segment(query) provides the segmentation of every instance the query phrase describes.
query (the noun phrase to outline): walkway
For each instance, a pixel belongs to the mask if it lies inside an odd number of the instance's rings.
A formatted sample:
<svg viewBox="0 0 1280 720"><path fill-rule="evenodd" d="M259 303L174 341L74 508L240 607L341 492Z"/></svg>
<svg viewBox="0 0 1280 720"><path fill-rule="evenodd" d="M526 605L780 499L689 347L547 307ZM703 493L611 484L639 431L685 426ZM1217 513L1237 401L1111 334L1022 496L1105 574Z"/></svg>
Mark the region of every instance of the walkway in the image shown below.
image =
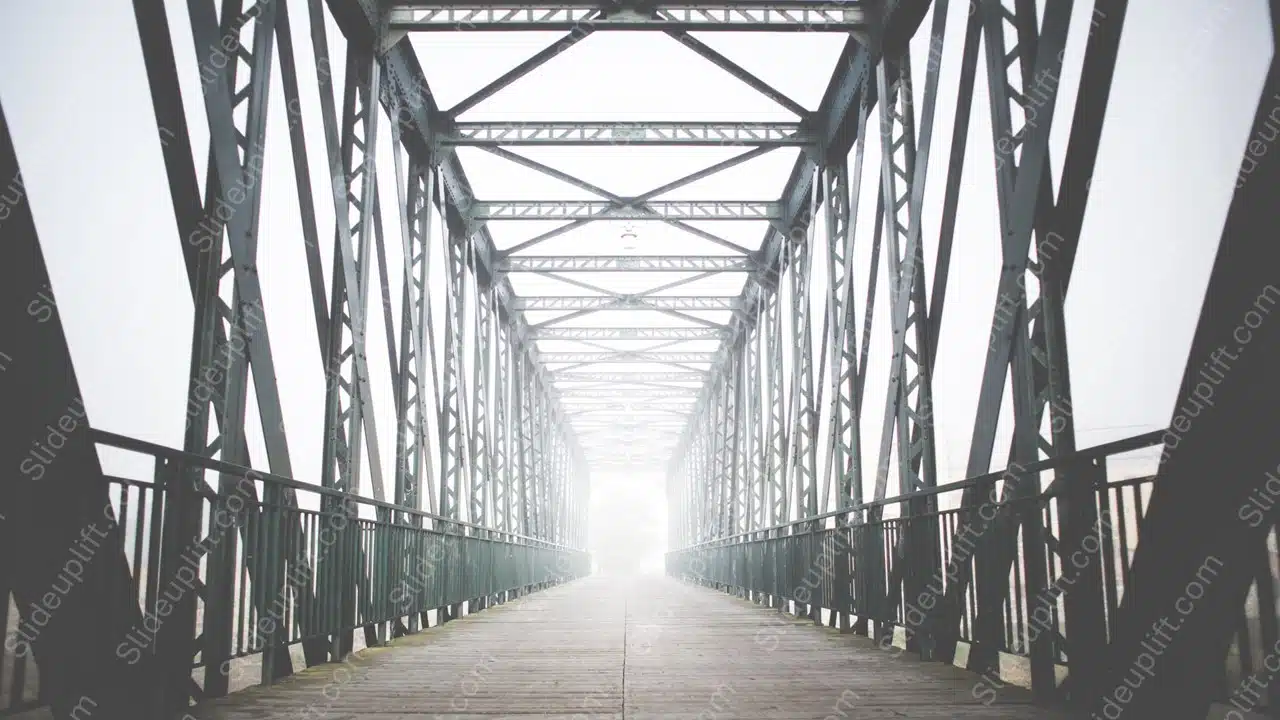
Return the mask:
<svg viewBox="0 0 1280 720"><path fill-rule="evenodd" d="M1029 705L1029 693L1007 687L990 707L973 698L974 676L954 668L917 662L873 647L868 641L793 619L717 592L656 577L627 580L592 577L525 598L398 641L387 647L364 650L343 664L310 668L270 688L254 688L199 707L191 716L203 720L258 720L277 719L373 720L519 718L539 717L590 720L767 718L772 719L889 718L1055 719L1065 717Z"/></svg>

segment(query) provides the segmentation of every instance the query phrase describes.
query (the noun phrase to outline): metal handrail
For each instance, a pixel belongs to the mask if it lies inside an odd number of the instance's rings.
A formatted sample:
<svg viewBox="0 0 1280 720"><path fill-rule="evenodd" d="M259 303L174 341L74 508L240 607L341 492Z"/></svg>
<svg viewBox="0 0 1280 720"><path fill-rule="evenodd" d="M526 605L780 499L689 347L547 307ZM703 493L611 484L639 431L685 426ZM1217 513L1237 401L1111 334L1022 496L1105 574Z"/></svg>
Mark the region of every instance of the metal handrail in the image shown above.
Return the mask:
<svg viewBox="0 0 1280 720"><path fill-rule="evenodd" d="M520 540L528 544L568 551L580 552L585 549L567 546L552 541L486 527L469 522L447 518L420 510L365 497L352 493L310 484L291 478L219 460L209 458L96 428L89 428L91 442L169 460L208 470L236 474L249 479L275 483L285 487L401 513L436 521L448 525Z"/></svg>
<svg viewBox="0 0 1280 720"><path fill-rule="evenodd" d="M821 514L704 541L667 551L675 553L721 544L755 535L780 531L800 525L806 525L855 512L881 507L984 485L1007 475L1040 472L1076 463L1100 459L1117 454L1151 447L1162 441L1165 430L1157 430L1080 450L1068 455L1038 461L1024 466L1013 463L1008 468L914 492L858 504ZM1050 485L1038 497L1049 498L1061 494L1061 490ZM810 528L801 533L791 533L797 535L814 531Z"/></svg>

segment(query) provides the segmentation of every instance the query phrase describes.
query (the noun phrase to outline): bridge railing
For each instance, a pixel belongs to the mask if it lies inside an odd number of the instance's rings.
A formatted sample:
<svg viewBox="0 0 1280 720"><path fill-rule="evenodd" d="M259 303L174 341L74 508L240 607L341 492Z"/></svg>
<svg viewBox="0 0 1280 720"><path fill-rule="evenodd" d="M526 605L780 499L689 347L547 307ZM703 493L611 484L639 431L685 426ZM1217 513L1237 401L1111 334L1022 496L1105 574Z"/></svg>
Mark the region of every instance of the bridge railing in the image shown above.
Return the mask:
<svg viewBox="0 0 1280 720"><path fill-rule="evenodd" d="M471 610L590 573L588 553L532 537L453 520L92 429L95 444L150 457L155 470L148 480L103 474L110 500L95 528L107 539L94 545L92 528L79 551L128 565L119 576L137 601L138 624L118 640L117 655L126 663L146 662L157 670L156 686L170 688L167 704L184 707L188 690L194 698L223 695L234 686L270 682L292 672L291 646L303 645L307 665L339 660L353 649L353 630L363 629L367 646L426 627L430 610L441 620L451 619L464 601ZM43 705L28 645L14 642L0 683L9 691L0 700L0 715ZM258 656L260 677L242 681L249 656ZM18 626L19 637L40 631L38 627Z"/></svg>
<svg viewBox="0 0 1280 720"><path fill-rule="evenodd" d="M1084 450L1070 455L971 478L914 494L867 503L781 525L706 541L666 554L667 573L823 621L823 609L829 624L880 640L881 648L899 647L928 659L951 663L960 660L989 680L974 692L984 695L1006 682L1030 686L1040 700L1075 702L1094 695L1107 644L1121 619L1119 610L1155 476L1109 479L1107 461L1160 445L1164 433L1153 432ZM1257 559L1256 584L1240 614L1236 641L1225 662L1206 669L1219 675L1223 701L1231 694L1227 689L1260 668L1269 649L1279 648L1273 582L1277 573L1271 558ZM1187 596L1191 605L1228 559L1207 558ZM1001 655L1015 655L1012 671Z"/></svg>

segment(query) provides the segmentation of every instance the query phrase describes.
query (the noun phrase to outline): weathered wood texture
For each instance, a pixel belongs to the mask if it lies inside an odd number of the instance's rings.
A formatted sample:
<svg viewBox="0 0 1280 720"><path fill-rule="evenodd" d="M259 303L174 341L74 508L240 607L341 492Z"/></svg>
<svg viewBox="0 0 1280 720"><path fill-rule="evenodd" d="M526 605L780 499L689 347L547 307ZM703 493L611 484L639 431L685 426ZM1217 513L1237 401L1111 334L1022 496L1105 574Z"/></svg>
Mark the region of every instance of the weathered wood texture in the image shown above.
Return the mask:
<svg viewBox="0 0 1280 720"><path fill-rule="evenodd" d="M956 668L911 660L896 649L880 650L864 639L840 634L721 593L657 576L622 579L596 576L541 592L357 654L345 663L308 669L269 688L254 688L193 709L191 717L201 720L301 719L370 720L521 718L543 717L581 720L732 719L872 719L885 718L1058 719L1066 716L1031 706L1028 692L1012 687L1001 689L994 703L986 706L973 697L977 677Z"/></svg>

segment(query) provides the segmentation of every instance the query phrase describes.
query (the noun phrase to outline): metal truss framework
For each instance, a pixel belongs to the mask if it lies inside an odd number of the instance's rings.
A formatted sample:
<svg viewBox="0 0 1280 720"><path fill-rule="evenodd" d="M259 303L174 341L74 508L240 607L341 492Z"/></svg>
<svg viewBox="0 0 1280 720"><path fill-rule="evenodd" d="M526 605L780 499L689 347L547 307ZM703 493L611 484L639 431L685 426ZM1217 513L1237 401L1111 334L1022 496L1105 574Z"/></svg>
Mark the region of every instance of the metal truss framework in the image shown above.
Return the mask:
<svg viewBox="0 0 1280 720"><path fill-rule="evenodd" d="M570 327L540 327L531 334L536 339L599 340L717 340L726 336L726 331L712 327L644 327L622 328Z"/></svg>
<svg viewBox="0 0 1280 720"><path fill-rule="evenodd" d="M798 593L802 574L827 566L833 594L822 597L833 624L890 639L896 626L907 625L908 649L949 664L961 639L969 643L968 667L997 673L1001 652L1028 657L1034 689L1045 698L1056 694L1055 665L1070 664L1069 702L1104 714L1098 696L1105 672L1118 684L1148 625L1108 631L1102 624L1104 600L1115 613L1115 590L1065 591L1066 636L1020 628L1023 598L1055 597L1071 579L1066 557L1109 510L1093 496L1104 451L1087 461L1077 453L1063 307L1079 241L1128 2L981 0L970 2L964 37L946 37L947 0L891 1L868 43L851 38L819 109L807 117L821 155L800 157L780 203L781 218L768 233L725 339L669 470L671 570L748 596L760 592L760 577L774 578L763 599L819 619L809 593ZM1000 270L965 477L1000 479L957 487L958 509L940 512L932 391L977 75L982 72L991 111L991 151L973 161L994 169L1001 252ZM1085 80L1069 112L1070 134L1055 191L1049 144L1073 11L1089 19L1082 71ZM941 217L929 228L923 207L939 103L941 74L959 71L949 157L943 168ZM1185 675L1174 685L1154 684L1142 702L1177 713L1175 697L1194 697L1197 717L1217 690ZM1239 608L1254 576L1242 574L1221 616L1200 625L1217 659L1231 643L1226 614ZM877 335L889 346L887 394L869 399L866 385L870 340ZM1176 556L1189 577L1196 561L1173 537L1138 535L1139 557ZM1005 396L1012 398L1013 436L1004 475L991 465ZM1134 611L1151 619L1172 605L1175 582L1155 596L1134 595ZM878 194L869 237L854 237L864 182ZM873 327L878 282L888 284L888 326ZM928 33L928 57L911 57L906 43L918 29ZM863 426L872 421L880 427L878 448L863 444ZM782 554L800 550L816 567L792 568ZM870 275L854 274L854 248L870 257ZM1274 215L1274 205L1246 207L1238 191L1239 214ZM879 177L863 176L865 153L879 154ZM1270 570L1256 576L1258 592L1272 599ZM811 271L815 253L825 253L825 279ZM1123 656L1108 657L1106 633L1118 641ZM959 68L944 68L942 57L955 47ZM1164 516L1190 518L1194 500ZM1055 512L1023 510L1044 502L1057 502ZM725 562L704 573L688 563ZM983 511L994 504L1002 506L989 524ZM816 549L824 536L837 550Z"/></svg>
<svg viewBox="0 0 1280 720"><path fill-rule="evenodd" d="M502 220L541 220L574 219L611 220L780 220L778 203L764 201L709 201L648 201L642 208L629 204L617 204L605 201L478 201L470 207L470 218L475 221Z"/></svg>
<svg viewBox="0 0 1280 720"><path fill-rule="evenodd" d="M692 382L701 384L707 380L707 374L703 372L619 372L615 373L601 372L573 371L565 370L549 375L554 380L560 382L587 382L599 384L648 384Z"/></svg>
<svg viewBox="0 0 1280 720"><path fill-rule="evenodd" d="M294 478L257 260L265 152L269 103L300 108L298 64L288 11L306 6L315 61L317 72L324 161L336 218L331 279L326 286L304 125L317 120L290 111L288 131L324 391L321 515L444 536L444 566L463 568L466 539L576 551L586 547L590 470L666 460L669 543L675 554L750 544L792 550L824 533L856 544L830 572L838 592L824 598L770 594L766 602L850 629L888 639L897 625L909 625L908 649L950 663L964 639L973 671L997 672L1002 651L1026 655L1035 689L1055 688L1055 664L1070 663L1073 702L1119 669L1141 630L1108 656L1100 600L1067 595L1068 635L1008 633L1013 594L1050 592L1070 551L1105 512L1082 500L1101 460L1077 455L1063 309L1082 227L1128 1L1016 0L969 0L964 37L946 36L949 0L865 2L423 2L404 0L187 0L201 77L209 162L202 192L163 1L133 0L158 132L194 308L185 452L219 470L171 472L236 521L226 539L197 546L208 570L199 590L201 632L192 598L168 627L159 675L171 710L230 690L222 666L236 657L237 602L271 613L266 593L235 597L242 556L254 550L256 520L232 501L244 487L230 469L262 463L275 477ZM466 122L459 117L596 31L663 32L799 118L797 122ZM1002 404L1012 398L1011 474L1000 485L968 483L949 526L941 517L932 388L979 72L991 111L991 155L974 160L993 165L1002 259L966 470L971 479L991 474ZM293 672L285 637L302 636L307 665L338 660L351 651L357 626L370 646L422 626L426 613L330 631L317 607L325 591L335 613L356 622L379 600L376 568L400 572L419 550L392 539L366 546L348 532L335 553L308 553L306 523L292 484L261 492L252 483L252 502L280 507L287 591L298 603L293 625L262 644L264 683ZM559 30L568 34L449 109L436 105L408 32ZM836 32L846 43L818 108L808 109L693 37L690 31ZM639 195L618 195L506 148L550 146L741 146L742 153ZM553 256L528 253L547 240L603 219L663 222L729 254ZM591 200L477 200L454 148L472 146L588 192ZM802 147L780 198L754 201L657 199L781 147ZM1079 90L1055 189L1049 145L1072 12L1092 13ZM944 50L960 47L946 176L929 178L941 88ZM763 243L751 252L689 222L763 220ZM561 226L499 252L490 233L494 223L551 220ZM593 294L518 296L510 279L519 272L554 278ZM646 273L654 287L625 293L580 280L582 273ZM746 274L740 296L697 295L684 286L720 273ZM887 346L885 393L868 401L867 373L876 336ZM923 621L909 621L906 607L945 569L945 589ZM982 508L1001 506L979 551L955 562ZM1140 537L1138 571L1188 555ZM598 313L626 310L658 320L629 327L582 325ZM370 325L384 327L389 368L369 366ZM377 414L371 380L385 372L393 389L391 415ZM1126 601L1128 614L1147 618L1174 588ZM1058 490L1060 520L1020 510ZM781 553L749 556L753 572L773 573L786 566ZM347 39L344 58L329 58L328 18ZM923 199L941 182L942 213L931 228ZM278 580L265 565L246 564L243 573L254 586ZM1179 512L1152 511L1166 537L1177 533ZM927 26L926 62L911 56L908 42ZM1253 553L1262 540L1240 535L1222 547ZM1205 644L1224 645L1225 632L1205 621ZM1187 677L1185 694L1199 703L1206 683ZM371 497L368 519L343 498ZM264 458L250 458L248 437L263 437ZM866 424L880 429L876 446L862 442ZM864 171L867 152L879 157L878 175ZM195 656L205 672L196 686L189 671ZM390 150L393 168L378 167L379 150ZM465 600L474 609L495 600L491 594ZM1231 577L1235 592L1247 592L1250 578ZM382 227L388 202L399 227ZM173 527L201 526L179 512ZM560 313L535 324L528 312ZM1195 494L1164 485L1165 497ZM864 247L868 274L855 267ZM389 268L389 245L403 261ZM1174 470L1192 476L1191 459Z"/></svg>
<svg viewBox="0 0 1280 720"><path fill-rule="evenodd" d="M556 363L584 363L616 362L639 363L711 363L718 357L713 353L679 352L642 352L617 350L619 351L589 352L547 352L542 355L543 362L551 364Z"/></svg>
<svg viewBox="0 0 1280 720"><path fill-rule="evenodd" d="M507 272L605 272L614 271L637 272L748 272L755 268L753 261L748 257L740 256L518 256L506 258L499 263L499 270Z"/></svg>
<svg viewBox="0 0 1280 720"><path fill-rule="evenodd" d="M388 28L393 31L526 30L571 30L584 26L594 29L639 30L816 31L847 32L866 29L867 13L863 2L726 2L714 3L681 1L650 3L603 3L597 2L519 3L458 2L429 3L412 0L389 0L387 19Z"/></svg>
<svg viewBox="0 0 1280 720"><path fill-rule="evenodd" d="M528 311L552 311L651 310L730 311L738 309L740 300L736 297L692 296L649 296L645 297L627 296L600 297L580 296L536 296L519 298L514 302L517 309Z"/></svg>
<svg viewBox="0 0 1280 720"><path fill-rule="evenodd" d="M185 438L181 471L162 485L173 504L150 532L197 536L190 548L164 546L205 567L193 590L165 620L160 647L136 673L94 679L71 674L74 652L58 654L42 670L59 696L87 683L119 682L112 692L93 690L107 716L168 717L195 699L224 695L230 688L226 663L247 652L260 652L264 683L294 672L286 642L301 637L307 665L339 660L353 649L353 630L362 626L368 646L420 627L427 609L372 622L390 602L385 578L424 553L403 538L457 537L445 546L442 597L454 598L438 617L453 618L464 601L472 612L502 595L462 572L480 559L462 554L475 543L571 554L586 547L588 480L585 458L505 275L496 270L492 238L459 209L467 181L441 141L434 108L412 93L427 88L408 42L388 49L377 41L379 14L358 0L188 0L189 42L200 67L201 93L183 96L166 4L159 0L135 0L134 7L154 116L194 307ZM294 240L304 250L324 394L318 516L300 508L288 432L258 261L264 158L276 144L287 149L296 183L301 232ZM301 114L299 61L289 11L307 13L320 117ZM396 529L367 544L357 532L336 532L333 547L314 546L319 516L347 525L370 521ZM243 619L277 617L269 587L281 583L292 609L270 631L243 638ZM279 566L259 559L267 506L280 513ZM381 310L389 368L369 362L370 327ZM208 502L210 516L232 519L225 534L180 503L182 491ZM380 416L370 384L379 375L393 391L391 412ZM330 58L326 26L333 17L347 40L344 57ZM310 160L322 157L330 197L314 198ZM113 605L122 622L142 628L136 596ZM287 482L256 487L233 469L255 467ZM326 285L321 256L324 232L333 236L332 280ZM288 127L269 133L268 106L288 108ZM336 221L330 232L319 227L316 202L332 202ZM427 284L431 263L444 264L444 287ZM304 124L321 130L322 144L308 148ZM264 455L252 458L247 437L262 437ZM197 183L198 153L209 156L204 184ZM202 119L199 132L189 127L185 103ZM434 327L432 305L445 307L443 327ZM57 342L43 338L31 347L52 353ZM400 263L389 267L387 246L399 249ZM382 168L373 159L387 149L393 162ZM399 222L383 228L384 206ZM207 133L209 147L196 149L193 139ZM392 299L393 276L402 296Z"/></svg>
<svg viewBox="0 0 1280 720"><path fill-rule="evenodd" d="M450 133L441 139L442 144L448 146L635 145L782 147L791 146L802 147L812 144L812 138L801 123L735 122L583 122L459 122L454 124Z"/></svg>
<svg viewBox="0 0 1280 720"><path fill-rule="evenodd" d="M634 390L620 389L560 389L557 394L566 407L576 400L626 400L639 399L668 400L680 399L695 400L698 388L674 389Z"/></svg>

